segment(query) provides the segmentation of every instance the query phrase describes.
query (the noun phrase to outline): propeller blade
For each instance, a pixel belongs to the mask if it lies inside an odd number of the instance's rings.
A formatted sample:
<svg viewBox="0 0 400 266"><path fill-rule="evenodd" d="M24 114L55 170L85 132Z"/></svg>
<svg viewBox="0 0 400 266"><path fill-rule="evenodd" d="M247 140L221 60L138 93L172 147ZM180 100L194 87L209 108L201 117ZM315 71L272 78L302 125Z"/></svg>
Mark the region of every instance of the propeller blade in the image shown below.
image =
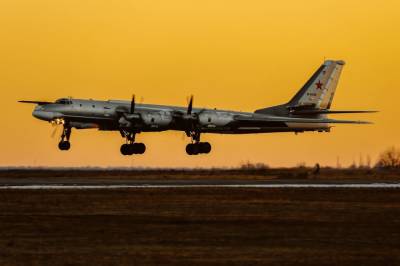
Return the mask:
<svg viewBox="0 0 400 266"><path fill-rule="evenodd" d="M51 135L51 138L54 138L57 132L58 132L59 126L55 124L54 124L53 128L54 126L54 128Z"/></svg>
<svg viewBox="0 0 400 266"><path fill-rule="evenodd" d="M189 116L192 112L193 106L193 95L191 95L190 98L188 105L187 113Z"/></svg>
<svg viewBox="0 0 400 266"><path fill-rule="evenodd" d="M135 94L133 94L132 97L130 110L130 114L133 114L135 110Z"/></svg>

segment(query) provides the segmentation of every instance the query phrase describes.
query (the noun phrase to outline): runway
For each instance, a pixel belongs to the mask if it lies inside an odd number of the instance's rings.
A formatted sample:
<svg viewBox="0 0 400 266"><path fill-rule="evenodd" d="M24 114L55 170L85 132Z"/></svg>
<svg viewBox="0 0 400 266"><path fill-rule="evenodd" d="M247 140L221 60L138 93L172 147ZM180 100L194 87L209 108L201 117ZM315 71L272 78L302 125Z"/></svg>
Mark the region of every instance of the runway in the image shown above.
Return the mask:
<svg viewBox="0 0 400 266"><path fill-rule="evenodd" d="M7 189L20 190L65 190L84 189L82 190L95 189L127 189L132 188L136 189L141 188L145 189L158 188L266 188L264 189L273 188L323 188L327 189L332 188L337 188L352 189L356 188L383 189L400 189L400 184L394 184L376 183L374 184L282 184L260 185L135 185L137 186L131 185L26 185L14 186L0 186L1 190Z"/></svg>
<svg viewBox="0 0 400 266"><path fill-rule="evenodd" d="M343 181L331 180L278 180L274 179L270 180L229 180L207 179L203 180L199 179L193 180L143 180L121 179L111 180L113 179L81 178L83 179L75 178L71 179L65 178L25 178L21 179L15 178L8 178L0 180L0 189L14 189L18 190L22 189L43 190L62 189L66 190L81 189L89 190L96 189L145 189L190 188L261 188L265 189L282 188L291 188L296 189L313 188L328 189L332 188L351 189L357 188L380 189L400 189L400 183L392 181L378 182L376 180L372 181L348 180Z"/></svg>
<svg viewBox="0 0 400 266"><path fill-rule="evenodd" d="M283 265L289 258L292 264L324 265L327 261L334 265L378 265L387 264L400 265L400 233L400 183L398 178L390 180L381 178L369 179L367 175L351 178L330 177L294 179L243 175L235 177L226 175L210 176L153 174L125 177L121 175L85 177L81 175L67 173L63 176L36 176L32 175L0 177L0 249L11 256L0 256L0 264L13 265L42 264L44 256L52 266L62 258L65 264L112 264L118 256L127 257L120 264L160 264L167 262L174 264L187 264L251 265L258 264Z"/></svg>

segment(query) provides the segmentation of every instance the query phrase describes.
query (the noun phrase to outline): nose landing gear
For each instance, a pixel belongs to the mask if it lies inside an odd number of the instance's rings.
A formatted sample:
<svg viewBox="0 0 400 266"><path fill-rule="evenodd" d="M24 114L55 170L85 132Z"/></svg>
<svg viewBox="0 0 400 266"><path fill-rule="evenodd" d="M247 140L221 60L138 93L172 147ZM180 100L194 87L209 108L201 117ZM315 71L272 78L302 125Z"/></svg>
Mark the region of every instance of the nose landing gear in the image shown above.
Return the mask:
<svg viewBox="0 0 400 266"><path fill-rule="evenodd" d="M71 145L69 139L70 141L71 131L71 127L65 126L64 126L62 135L61 136L61 140L58 145L58 148L62 151L66 151L70 149Z"/></svg>
<svg viewBox="0 0 400 266"><path fill-rule="evenodd" d="M60 141L58 145L59 149L63 151L66 151L70 149L71 145L69 141Z"/></svg>

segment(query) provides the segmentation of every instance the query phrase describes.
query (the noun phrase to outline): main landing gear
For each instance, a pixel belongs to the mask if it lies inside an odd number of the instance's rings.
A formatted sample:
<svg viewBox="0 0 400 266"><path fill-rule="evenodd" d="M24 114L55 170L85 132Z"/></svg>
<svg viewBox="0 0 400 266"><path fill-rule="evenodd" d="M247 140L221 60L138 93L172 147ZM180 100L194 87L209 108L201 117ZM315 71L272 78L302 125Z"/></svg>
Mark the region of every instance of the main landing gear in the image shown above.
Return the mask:
<svg viewBox="0 0 400 266"><path fill-rule="evenodd" d="M210 143L206 142L199 142L197 143L191 143L186 146L186 153L189 155L196 155L204 153L206 154L210 153L211 149L211 147Z"/></svg>
<svg viewBox="0 0 400 266"><path fill-rule="evenodd" d="M192 143L186 145L186 152L189 156L190 155L206 154L210 153L211 149L211 144L208 142L200 142L200 133L198 132L187 132L187 135L192 138Z"/></svg>
<svg viewBox="0 0 400 266"><path fill-rule="evenodd" d="M145 152L146 148L145 144L141 143L129 143L121 145L120 151L122 155L125 155L142 154Z"/></svg>
<svg viewBox="0 0 400 266"><path fill-rule="evenodd" d="M135 133L125 132L127 131L121 131L121 135L125 138L127 143L121 145L120 151L122 155L127 156L127 155L140 154L144 154L146 150L146 147L144 143L135 143Z"/></svg>
<svg viewBox="0 0 400 266"><path fill-rule="evenodd" d="M61 140L58 145L58 146L61 151L66 151L70 149L71 145L69 139L70 141L71 131L71 127L64 126L62 135L61 136Z"/></svg>

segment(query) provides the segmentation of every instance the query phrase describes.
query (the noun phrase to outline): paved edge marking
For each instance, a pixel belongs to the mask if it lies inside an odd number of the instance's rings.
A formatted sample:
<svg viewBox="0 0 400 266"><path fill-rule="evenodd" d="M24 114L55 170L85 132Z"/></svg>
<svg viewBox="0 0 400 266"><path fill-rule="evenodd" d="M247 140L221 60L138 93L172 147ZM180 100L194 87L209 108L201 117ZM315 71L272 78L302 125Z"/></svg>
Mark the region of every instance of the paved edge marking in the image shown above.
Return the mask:
<svg viewBox="0 0 400 266"><path fill-rule="evenodd" d="M24 190L22 189L31 190L41 190L62 189L68 190L77 189L123 189L134 188L136 189L141 188L145 189L158 188L344 188L348 189L353 188L381 188L400 189L400 183L371 183L369 184L231 184L209 185L153 185L149 184L137 185L1 185L0 190L12 189L17 190Z"/></svg>

